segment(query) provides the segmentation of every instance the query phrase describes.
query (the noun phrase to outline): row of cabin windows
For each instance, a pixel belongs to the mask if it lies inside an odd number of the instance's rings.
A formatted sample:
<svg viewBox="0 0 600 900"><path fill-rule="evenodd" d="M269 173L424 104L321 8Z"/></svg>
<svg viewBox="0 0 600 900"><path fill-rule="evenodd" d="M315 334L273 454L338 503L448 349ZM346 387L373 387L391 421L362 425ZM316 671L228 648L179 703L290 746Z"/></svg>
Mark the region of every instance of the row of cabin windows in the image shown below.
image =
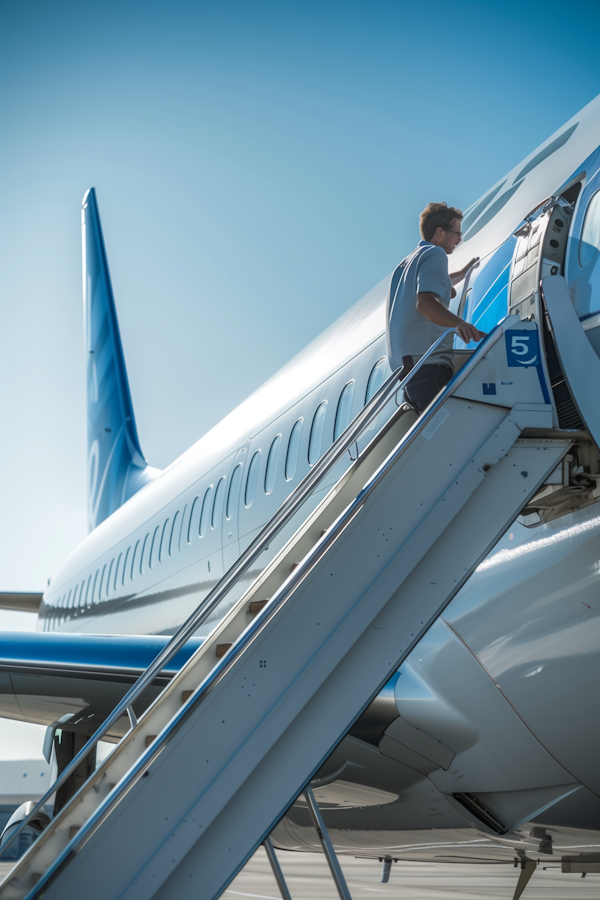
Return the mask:
<svg viewBox="0 0 600 900"><path fill-rule="evenodd" d="M132 550L131 545L127 550L111 560L110 565L106 564L94 574L59 599L57 606L61 608L75 609L90 606L118 591L119 585L125 586L126 582L133 580L138 571L141 574L148 569L154 568L157 562L161 562L179 546L179 536L177 531L181 521L178 510L171 521L168 517L162 526L156 526L150 539L150 532L146 536L143 542L137 541Z"/></svg>
<svg viewBox="0 0 600 900"><path fill-rule="evenodd" d="M75 609L93 605L109 596L127 583L172 555L175 549L179 549L187 505L181 515L177 510L172 521L168 518L134 545L114 559L60 598L57 604L59 608ZM198 512L198 536L203 539L209 529L218 529L221 523L226 480L224 475L214 488L211 484L205 492L200 506L200 497L196 497L191 508L186 535L188 545L192 540L192 525ZM326 418L327 400L320 402L313 416L308 446L308 464L313 466L321 456ZM334 442L350 424L355 383L352 379L343 388L337 404L333 435ZM294 424L288 441L284 471L286 481L292 480L297 470L304 420L301 416ZM272 440L267 459L264 480L264 491L267 496L274 490L283 435L279 434ZM237 508L242 479L243 464L239 463L234 469L229 485L225 506L225 516L228 521L233 517ZM254 502L259 474L261 454L260 448L253 455L248 469L244 494L245 507L250 508ZM386 357L377 362L370 373L365 396L366 404L383 384L386 366Z"/></svg>
<svg viewBox="0 0 600 900"><path fill-rule="evenodd" d="M308 463L312 466L317 462L322 453L328 400L320 403L313 416L308 445ZM336 411L333 434L334 441L343 433L350 423L356 381L352 380L345 385L340 395ZM295 423L291 431L287 447L284 470L286 482L292 480L297 470L304 420L301 416ZM267 495L271 493L275 485L283 435L279 434L272 440L267 459L264 480L264 491ZM261 449L253 454L248 470L244 495L245 507L250 508L254 502L260 469ZM371 399L383 383L386 369L386 357L377 362L371 372L366 389L365 404ZM240 464L233 473L239 471L240 481L242 468Z"/></svg>

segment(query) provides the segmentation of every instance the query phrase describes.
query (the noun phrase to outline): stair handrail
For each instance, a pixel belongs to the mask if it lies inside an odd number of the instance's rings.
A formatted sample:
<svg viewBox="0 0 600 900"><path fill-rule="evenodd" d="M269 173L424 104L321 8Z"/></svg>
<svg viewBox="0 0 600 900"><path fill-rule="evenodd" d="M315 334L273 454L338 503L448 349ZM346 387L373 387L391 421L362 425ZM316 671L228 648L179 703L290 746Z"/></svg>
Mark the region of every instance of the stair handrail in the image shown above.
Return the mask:
<svg viewBox="0 0 600 900"><path fill-rule="evenodd" d="M351 448L365 430L377 417L393 396L403 389L449 335L458 333L457 328L449 328L441 335L402 380L398 381L402 368L395 370L290 494L247 547L144 671L117 705L15 830L2 848L4 852L55 793L61 788L107 732L124 714L128 715L133 703L206 620L240 578L250 567L291 519L311 493Z"/></svg>

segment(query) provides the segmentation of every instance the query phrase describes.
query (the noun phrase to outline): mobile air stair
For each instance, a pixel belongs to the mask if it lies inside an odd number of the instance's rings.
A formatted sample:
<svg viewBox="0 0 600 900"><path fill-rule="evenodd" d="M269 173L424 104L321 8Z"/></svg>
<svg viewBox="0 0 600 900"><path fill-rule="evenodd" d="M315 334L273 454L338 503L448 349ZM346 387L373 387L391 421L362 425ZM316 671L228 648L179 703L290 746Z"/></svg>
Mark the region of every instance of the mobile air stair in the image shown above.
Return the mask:
<svg viewBox="0 0 600 900"><path fill-rule="evenodd" d="M395 372L313 469L135 685L38 806L44 803L117 719L129 712L132 728L48 826L0 886L0 900L84 898L88 900L210 900L219 896L262 841L273 856L269 833L299 794L305 790L318 828L321 821L309 780L493 545L554 472L583 431L560 430L540 323L546 313L538 300L538 316L509 316L485 339L420 419L398 408L284 545L138 722L130 704L280 535L341 461L394 399L400 387ZM553 342L589 437L600 440L597 405L591 401L587 382L600 365L577 319L561 276L549 276L543 283L550 323L556 323ZM340 894L349 897L324 827L322 838Z"/></svg>

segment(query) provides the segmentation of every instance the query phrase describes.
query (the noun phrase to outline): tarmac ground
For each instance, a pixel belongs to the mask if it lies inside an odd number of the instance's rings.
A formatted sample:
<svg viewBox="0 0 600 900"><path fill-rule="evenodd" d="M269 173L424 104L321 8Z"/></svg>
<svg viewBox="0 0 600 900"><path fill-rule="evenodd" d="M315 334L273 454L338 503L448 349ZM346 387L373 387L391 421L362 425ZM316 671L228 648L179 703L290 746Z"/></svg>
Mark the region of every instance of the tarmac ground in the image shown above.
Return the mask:
<svg viewBox="0 0 600 900"><path fill-rule="evenodd" d="M463 897L469 900L512 900L519 873L512 865L441 864L404 862L393 864L389 882L385 885L380 882L382 866L378 861L341 856L340 861L353 900L387 896L391 900L458 900ZM339 900L325 857L320 854L276 851L292 900ZM563 874L557 861L557 868L537 869L524 891L523 900L597 900L600 896L600 874L589 874L584 878L576 874ZM223 895L223 900L282 900L265 852L261 846Z"/></svg>
<svg viewBox="0 0 600 900"><path fill-rule="evenodd" d="M518 876L517 870L508 865L483 865L441 864L402 862L393 865L389 883L381 884L381 865L378 861L339 857L353 900L383 899L396 900L512 900ZM340 900L324 857L320 854L278 851L277 855L293 900ZM592 874L583 879L581 875L561 873L559 867L536 871L525 890L522 900L600 900L600 874ZM264 851L261 846L223 895L223 900L282 900ZM14 863L0 863L0 880L4 879Z"/></svg>

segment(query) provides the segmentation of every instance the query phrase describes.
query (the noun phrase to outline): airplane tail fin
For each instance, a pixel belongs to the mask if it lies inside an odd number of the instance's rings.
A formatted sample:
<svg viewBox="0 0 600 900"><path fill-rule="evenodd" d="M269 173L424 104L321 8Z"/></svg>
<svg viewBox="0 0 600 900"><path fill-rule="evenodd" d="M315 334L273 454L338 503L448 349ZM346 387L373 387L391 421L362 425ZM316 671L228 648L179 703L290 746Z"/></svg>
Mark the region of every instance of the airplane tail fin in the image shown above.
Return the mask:
<svg viewBox="0 0 600 900"><path fill-rule="evenodd" d="M82 232L84 319L86 356L88 457L87 473L88 525L90 532L159 472L146 464L140 447L134 415L100 220L94 187L90 188L82 200Z"/></svg>

